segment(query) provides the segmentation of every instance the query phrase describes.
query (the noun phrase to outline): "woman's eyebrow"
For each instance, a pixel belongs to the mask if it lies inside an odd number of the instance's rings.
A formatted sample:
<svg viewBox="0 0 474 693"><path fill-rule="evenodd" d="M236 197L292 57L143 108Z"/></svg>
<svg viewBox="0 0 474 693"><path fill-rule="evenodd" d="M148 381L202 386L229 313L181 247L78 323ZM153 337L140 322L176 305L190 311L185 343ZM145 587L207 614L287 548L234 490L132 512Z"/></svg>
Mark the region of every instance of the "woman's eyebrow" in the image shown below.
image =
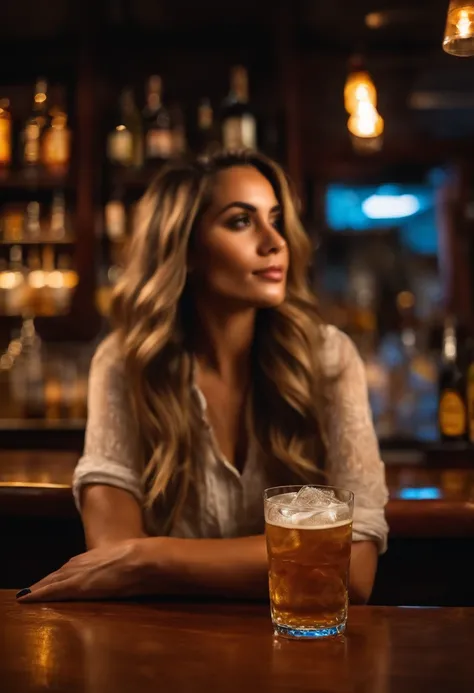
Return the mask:
<svg viewBox="0 0 474 693"><path fill-rule="evenodd" d="M220 214L233 207L237 207L251 212L256 212L257 208L251 204L239 201L235 201L230 203L221 209L219 213Z"/></svg>
<svg viewBox="0 0 474 693"><path fill-rule="evenodd" d="M243 209L247 211L255 213L258 209L253 205L240 201L235 201L230 203L220 210L219 215L231 208L235 207ZM270 209L270 214L276 213L281 211L281 205L277 204Z"/></svg>

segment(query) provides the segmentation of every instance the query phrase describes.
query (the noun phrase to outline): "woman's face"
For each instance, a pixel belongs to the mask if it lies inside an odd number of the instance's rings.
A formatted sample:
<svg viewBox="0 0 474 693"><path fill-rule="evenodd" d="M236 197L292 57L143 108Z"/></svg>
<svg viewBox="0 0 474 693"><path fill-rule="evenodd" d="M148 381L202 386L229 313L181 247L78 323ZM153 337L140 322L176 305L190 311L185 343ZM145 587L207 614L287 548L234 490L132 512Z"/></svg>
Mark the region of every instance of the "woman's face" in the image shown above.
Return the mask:
<svg viewBox="0 0 474 693"><path fill-rule="evenodd" d="M259 171L249 166L236 166L220 172L213 183L212 200L197 229L189 262L194 289L205 294L206 298L211 300L228 301L230 307L240 308L245 307L265 308L277 306L285 300L287 271L289 262L287 245L280 230L281 224L281 209L271 184Z"/></svg>

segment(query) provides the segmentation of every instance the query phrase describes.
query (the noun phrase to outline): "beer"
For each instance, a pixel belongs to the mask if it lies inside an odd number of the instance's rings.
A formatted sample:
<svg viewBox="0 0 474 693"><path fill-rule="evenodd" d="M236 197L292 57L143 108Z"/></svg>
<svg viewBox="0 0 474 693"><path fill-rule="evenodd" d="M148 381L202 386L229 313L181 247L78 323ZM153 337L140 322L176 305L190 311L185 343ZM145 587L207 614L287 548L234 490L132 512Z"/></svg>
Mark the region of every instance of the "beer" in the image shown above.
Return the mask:
<svg viewBox="0 0 474 693"><path fill-rule="evenodd" d="M319 637L327 635L335 635L344 631L347 617L348 595L347 589L352 537L352 493L340 491L350 496L349 502L338 500L332 504L310 509L306 506L298 505L298 494L294 491L274 496L266 500L266 535L269 564L269 585L272 619L275 629L275 633L292 637Z"/></svg>

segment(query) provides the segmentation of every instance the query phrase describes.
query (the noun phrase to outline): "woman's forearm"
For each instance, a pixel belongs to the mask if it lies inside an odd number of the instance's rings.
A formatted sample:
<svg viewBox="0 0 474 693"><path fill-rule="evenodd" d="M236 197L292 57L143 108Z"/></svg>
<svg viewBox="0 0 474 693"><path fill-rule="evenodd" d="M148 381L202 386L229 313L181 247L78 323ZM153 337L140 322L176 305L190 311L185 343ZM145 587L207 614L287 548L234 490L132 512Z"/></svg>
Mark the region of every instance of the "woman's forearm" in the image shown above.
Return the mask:
<svg viewBox="0 0 474 693"><path fill-rule="evenodd" d="M164 585L165 591L175 594L201 594L248 598L268 598L268 573L265 537L260 535L231 539L187 539L164 537L152 537L138 540L140 561L143 571L145 587L149 586L155 580Z"/></svg>
<svg viewBox="0 0 474 693"><path fill-rule="evenodd" d="M246 598L268 598L268 564L265 537L260 535L233 539L186 539L163 537L154 537L137 540L139 544L139 560L143 571L144 587L147 591L153 588L153 584L160 583L169 594L202 594ZM359 542L353 544L352 551L349 590L349 598L352 603L358 604L367 602L371 593L377 562L377 550L373 542Z"/></svg>

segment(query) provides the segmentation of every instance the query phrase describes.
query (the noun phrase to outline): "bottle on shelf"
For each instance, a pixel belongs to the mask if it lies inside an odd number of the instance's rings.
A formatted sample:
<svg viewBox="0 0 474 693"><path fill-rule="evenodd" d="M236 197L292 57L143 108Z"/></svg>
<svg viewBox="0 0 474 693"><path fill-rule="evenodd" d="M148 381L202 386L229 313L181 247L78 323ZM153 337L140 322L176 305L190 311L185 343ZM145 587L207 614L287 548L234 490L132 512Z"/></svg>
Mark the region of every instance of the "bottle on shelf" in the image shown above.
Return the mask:
<svg viewBox="0 0 474 693"><path fill-rule="evenodd" d="M127 219L125 207L123 199L123 190L120 188L116 188L105 206L104 214L105 230L107 237L114 242L121 242L126 236Z"/></svg>
<svg viewBox="0 0 474 693"><path fill-rule="evenodd" d="M52 240L60 241L66 237L66 210L64 193L59 190L54 193L52 202L49 235Z"/></svg>
<svg viewBox="0 0 474 693"><path fill-rule="evenodd" d="M173 157L179 158L185 155L187 148L186 128L185 123L185 117L182 109L179 105L175 105L172 110L172 125L173 147Z"/></svg>
<svg viewBox="0 0 474 693"><path fill-rule="evenodd" d="M42 269L45 274L45 286L43 291L42 314L50 316L56 314L56 310L54 298L55 280L55 255L53 246L49 245L45 245L42 249L41 258Z"/></svg>
<svg viewBox="0 0 474 693"><path fill-rule="evenodd" d="M41 162L41 144L44 131L49 126L50 120L48 112L47 99L47 82L43 79L39 79L36 84L32 111L25 125L22 136L22 164L28 168L35 168L39 166Z"/></svg>
<svg viewBox="0 0 474 693"><path fill-rule="evenodd" d="M231 69L230 78L230 92L223 105L221 116L222 140L224 148L232 150L243 148L257 149L257 134L256 119L249 105L248 86L248 76L246 68L242 66L235 66Z"/></svg>
<svg viewBox="0 0 474 693"><path fill-rule="evenodd" d="M474 340L470 339L467 348L467 358L466 381L466 398L468 421L468 437L471 444L474 444Z"/></svg>
<svg viewBox="0 0 474 693"><path fill-rule="evenodd" d="M156 75L152 75L149 79L147 84L146 99L146 105L143 112L143 119L145 135L145 158L147 162L154 163L170 159L173 155L174 147L174 142L170 112L162 103L162 80L160 76Z"/></svg>
<svg viewBox="0 0 474 693"><path fill-rule="evenodd" d="M53 291L53 300L56 314L62 314L66 313L69 307L71 298L71 291L78 285L78 275L72 268L72 263L71 258L68 254L62 253L57 257L57 268L51 274L49 278L49 285Z"/></svg>
<svg viewBox="0 0 474 693"><path fill-rule="evenodd" d="M52 173L56 175L63 175L67 172L70 160L71 140L71 134L70 130L67 126L67 114L58 108L54 108L51 112L51 119L44 131L43 135L41 151L41 160L44 167Z"/></svg>
<svg viewBox="0 0 474 693"><path fill-rule="evenodd" d="M23 240L24 227L25 223L25 209L24 205L17 203L11 203L2 206L3 226L3 238L5 242L19 242Z"/></svg>
<svg viewBox="0 0 474 693"><path fill-rule="evenodd" d="M24 225L24 237L28 240L35 240L41 238L40 211L40 206L38 201L31 201L27 204Z"/></svg>
<svg viewBox="0 0 474 693"><path fill-rule="evenodd" d="M465 395L465 378L459 366L458 357L458 346L455 320L449 315L445 320L443 332L441 363L438 384L439 399L438 404L438 420L440 436L443 441L457 442L467 440L467 413Z"/></svg>
<svg viewBox="0 0 474 693"><path fill-rule="evenodd" d="M12 156L12 132L11 115L9 109L9 100L5 98L0 100L0 173L4 172L10 168Z"/></svg>
<svg viewBox="0 0 474 693"><path fill-rule="evenodd" d="M25 307L26 294L25 289L25 269L23 266L22 250L20 246L15 245L10 248L8 272L3 273L2 277L6 291L4 296L5 312L8 315L21 315Z"/></svg>
<svg viewBox="0 0 474 693"><path fill-rule="evenodd" d="M201 156L211 155L221 148L219 138L215 127L213 110L209 99L203 98L198 105L197 118L197 130L196 153Z"/></svg>
<svg viewBox="0 0 474 693"><path fill-rule="evenodd" d="M46 285L46 275L42 269L40 256L37 248L34 247L29 250L27 258L27 275L28 297L27 301L30 313L33 315L39 315L43 314L43 299L44 289Z"/></svg>
<svg viewBox="0 0 474 693"><path fill-rule="evenodd" d="M109 133L107 141L107 156L110 163L122 167L140 167L143 161L142 138L142 126L139 112L136 107L132 89L127 88L122 90L119 105L119 112L115 119L113 127Z"/></svg>

